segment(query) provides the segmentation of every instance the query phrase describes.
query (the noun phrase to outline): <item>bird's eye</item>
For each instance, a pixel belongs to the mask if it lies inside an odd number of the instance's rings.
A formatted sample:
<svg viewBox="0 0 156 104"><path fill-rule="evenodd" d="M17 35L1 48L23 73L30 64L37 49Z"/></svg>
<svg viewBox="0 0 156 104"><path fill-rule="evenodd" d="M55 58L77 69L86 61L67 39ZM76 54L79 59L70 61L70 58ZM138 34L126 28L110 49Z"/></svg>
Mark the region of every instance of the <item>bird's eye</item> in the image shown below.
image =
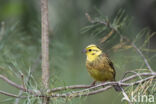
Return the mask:
<svg viewBox="0 0 156 104"><path fill-rule="evenodd" d="M91 52L93 50L90 49L87 51Z"/></svg>

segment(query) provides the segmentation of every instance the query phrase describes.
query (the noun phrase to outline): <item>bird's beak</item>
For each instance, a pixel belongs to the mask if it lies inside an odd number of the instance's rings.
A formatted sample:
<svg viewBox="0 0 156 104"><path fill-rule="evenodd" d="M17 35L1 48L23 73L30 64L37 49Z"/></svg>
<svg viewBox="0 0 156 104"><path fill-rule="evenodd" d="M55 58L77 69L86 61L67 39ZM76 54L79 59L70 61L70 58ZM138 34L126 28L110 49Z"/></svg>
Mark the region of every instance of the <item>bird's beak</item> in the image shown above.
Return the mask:
<svg viewBox="0 0 156 104"><path fill-rule="evenodd" d="M83 51L82 49L82 53L86 53L86 49L84 49Z"/></svg>

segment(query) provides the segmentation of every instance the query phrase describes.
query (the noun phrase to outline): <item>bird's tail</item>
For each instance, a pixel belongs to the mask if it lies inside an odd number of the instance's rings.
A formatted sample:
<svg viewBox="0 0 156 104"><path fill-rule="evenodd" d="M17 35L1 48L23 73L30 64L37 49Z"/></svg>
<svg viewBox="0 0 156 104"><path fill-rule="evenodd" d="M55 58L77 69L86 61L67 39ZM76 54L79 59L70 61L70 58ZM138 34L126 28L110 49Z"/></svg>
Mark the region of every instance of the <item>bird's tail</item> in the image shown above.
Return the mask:
<svg viewBox="0 0 156 104"><path fill-rule="evenodd" d="M122 91L122 88L117 84L118 85L113 85L114 89L119 92L120 91Z"/></svg>

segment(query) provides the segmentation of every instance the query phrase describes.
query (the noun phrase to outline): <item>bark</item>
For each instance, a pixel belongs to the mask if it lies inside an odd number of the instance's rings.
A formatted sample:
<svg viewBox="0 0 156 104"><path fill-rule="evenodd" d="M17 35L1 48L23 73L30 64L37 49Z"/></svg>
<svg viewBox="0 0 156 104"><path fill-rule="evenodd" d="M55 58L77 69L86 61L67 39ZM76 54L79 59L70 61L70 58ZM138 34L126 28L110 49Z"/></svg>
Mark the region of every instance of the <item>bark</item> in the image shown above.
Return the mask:
<svg viewBox="0 0 156 104"><path fill-rule="evenodd" d="M42 50L42 82L45 89L48 89L49 73L49 44L48 29L48 0L41 0L41 23L42 33L41 31L42 35L42 48L41 46ZM49 98L45 97L43 99L43 104L48 104Z"/></svg>

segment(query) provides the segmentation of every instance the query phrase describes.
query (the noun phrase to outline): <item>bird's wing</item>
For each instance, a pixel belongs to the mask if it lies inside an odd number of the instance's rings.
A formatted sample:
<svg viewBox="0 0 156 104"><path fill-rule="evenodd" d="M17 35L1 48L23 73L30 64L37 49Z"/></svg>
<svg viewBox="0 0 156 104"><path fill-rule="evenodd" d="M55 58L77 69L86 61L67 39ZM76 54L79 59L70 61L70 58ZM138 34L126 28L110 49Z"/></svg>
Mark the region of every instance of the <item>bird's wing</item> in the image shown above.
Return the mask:
<svg viewBox="0 0 156 104"><path fill-rule="evenodd" d="M108 63L112 70L109 70L113 72L114 77L115 79L115 74L116 74L114 66L112 62L108 56L104 53L103 52L102 57L105 57L106 58Z"/></svg>

